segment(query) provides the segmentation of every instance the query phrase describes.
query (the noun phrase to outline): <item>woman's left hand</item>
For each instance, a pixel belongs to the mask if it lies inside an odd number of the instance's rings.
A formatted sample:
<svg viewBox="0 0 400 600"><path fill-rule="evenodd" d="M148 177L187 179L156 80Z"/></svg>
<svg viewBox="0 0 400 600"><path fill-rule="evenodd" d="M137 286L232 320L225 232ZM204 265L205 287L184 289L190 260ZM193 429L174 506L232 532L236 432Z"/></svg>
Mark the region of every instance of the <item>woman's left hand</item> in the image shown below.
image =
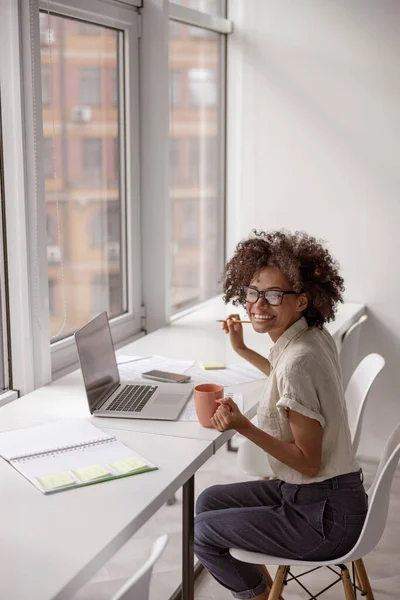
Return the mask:
<svg viewBox="0 0 400 600"><path fill-rule="evenodd" d="M230 397L226 397L220 401L220 405L211 419L211 423L215 429L221 432L231 429L238 431L243 429L249 421L240 411L236 403Z"/></svg>

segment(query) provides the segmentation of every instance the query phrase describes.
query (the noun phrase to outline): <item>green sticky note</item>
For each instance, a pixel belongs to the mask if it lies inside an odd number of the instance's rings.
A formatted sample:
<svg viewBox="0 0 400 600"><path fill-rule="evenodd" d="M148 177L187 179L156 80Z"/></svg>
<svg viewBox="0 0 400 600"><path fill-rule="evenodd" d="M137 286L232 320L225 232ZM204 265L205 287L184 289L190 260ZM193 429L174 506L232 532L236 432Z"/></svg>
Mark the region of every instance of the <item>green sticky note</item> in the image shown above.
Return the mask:
<svg viewBox="0 0 400 600"><path fill-rule="evenodd" d="M206 370L211 370L224 369L226 368L225 364L218 362L204 362L202 363L201 364L202 368Z"/></svg>
<svg viewBox="0 0 400 600"><path fill-rule="evenodd" d="M43 489L47 490L51 490L70 485L74 484L75 480L67 473L56 473L54 474L50 474L36 479L38 480Z"/></svg>
<svg viewBox="0 0 400 600"><path fill-rule="evenodd" d="M124 474L128 473L145 468L148 465L143 461L135 456L131 456L113 463L109 465L120 474Z"/></svg>
<svg viewBox="0 0 400 600"><path fill-rule="evenodd" d="M100 464L96 464L94 465L90 465L74 471L74 474L78 477L80 481L85 483L88 482L111 475L109 471Z"/></svg>

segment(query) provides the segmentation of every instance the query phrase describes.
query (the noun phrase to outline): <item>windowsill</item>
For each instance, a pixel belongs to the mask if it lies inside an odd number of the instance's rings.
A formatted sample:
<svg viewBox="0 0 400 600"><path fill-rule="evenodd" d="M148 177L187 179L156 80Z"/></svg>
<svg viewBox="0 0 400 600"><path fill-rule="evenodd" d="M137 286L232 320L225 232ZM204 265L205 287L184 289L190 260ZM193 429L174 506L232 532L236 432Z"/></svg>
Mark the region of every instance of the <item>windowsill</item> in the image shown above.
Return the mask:
<svg viewBox="0 0 400 600"><path fill-rule="evenodd" d="M0 407L5 405L18 398L19 396L18 392L14 390L7 390L1 393L0 394Z"/></svg>

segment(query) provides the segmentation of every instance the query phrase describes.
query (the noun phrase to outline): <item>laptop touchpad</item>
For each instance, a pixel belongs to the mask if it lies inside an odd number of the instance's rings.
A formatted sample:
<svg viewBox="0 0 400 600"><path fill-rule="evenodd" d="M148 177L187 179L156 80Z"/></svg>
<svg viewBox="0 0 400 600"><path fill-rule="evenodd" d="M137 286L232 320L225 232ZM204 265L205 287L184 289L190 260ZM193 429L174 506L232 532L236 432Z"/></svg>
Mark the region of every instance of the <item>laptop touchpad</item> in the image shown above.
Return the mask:
<svg viewBox="0 0 400 600"><path fill-rule="evenodd" d="M181 395L162 393L160 393L154 401L153 404L158 404L160 403L165 405L166 404L172 405L180 402L182 397Z"/></svg>

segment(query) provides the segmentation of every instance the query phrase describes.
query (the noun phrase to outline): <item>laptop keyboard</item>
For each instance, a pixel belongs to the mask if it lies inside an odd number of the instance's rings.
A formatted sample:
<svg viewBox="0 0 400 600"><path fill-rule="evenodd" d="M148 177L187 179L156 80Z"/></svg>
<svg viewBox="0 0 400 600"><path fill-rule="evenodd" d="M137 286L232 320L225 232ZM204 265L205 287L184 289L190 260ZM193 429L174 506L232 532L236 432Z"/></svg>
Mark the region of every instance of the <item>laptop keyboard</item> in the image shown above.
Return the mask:
<svg viewBox="0 0 400 600"><path fill-rule="evenodd" d="M127 385L123 389L116 397L111 404L107 407L106 411L117 411L140 412L144 407L157 389L158 386Z"/></svg>

